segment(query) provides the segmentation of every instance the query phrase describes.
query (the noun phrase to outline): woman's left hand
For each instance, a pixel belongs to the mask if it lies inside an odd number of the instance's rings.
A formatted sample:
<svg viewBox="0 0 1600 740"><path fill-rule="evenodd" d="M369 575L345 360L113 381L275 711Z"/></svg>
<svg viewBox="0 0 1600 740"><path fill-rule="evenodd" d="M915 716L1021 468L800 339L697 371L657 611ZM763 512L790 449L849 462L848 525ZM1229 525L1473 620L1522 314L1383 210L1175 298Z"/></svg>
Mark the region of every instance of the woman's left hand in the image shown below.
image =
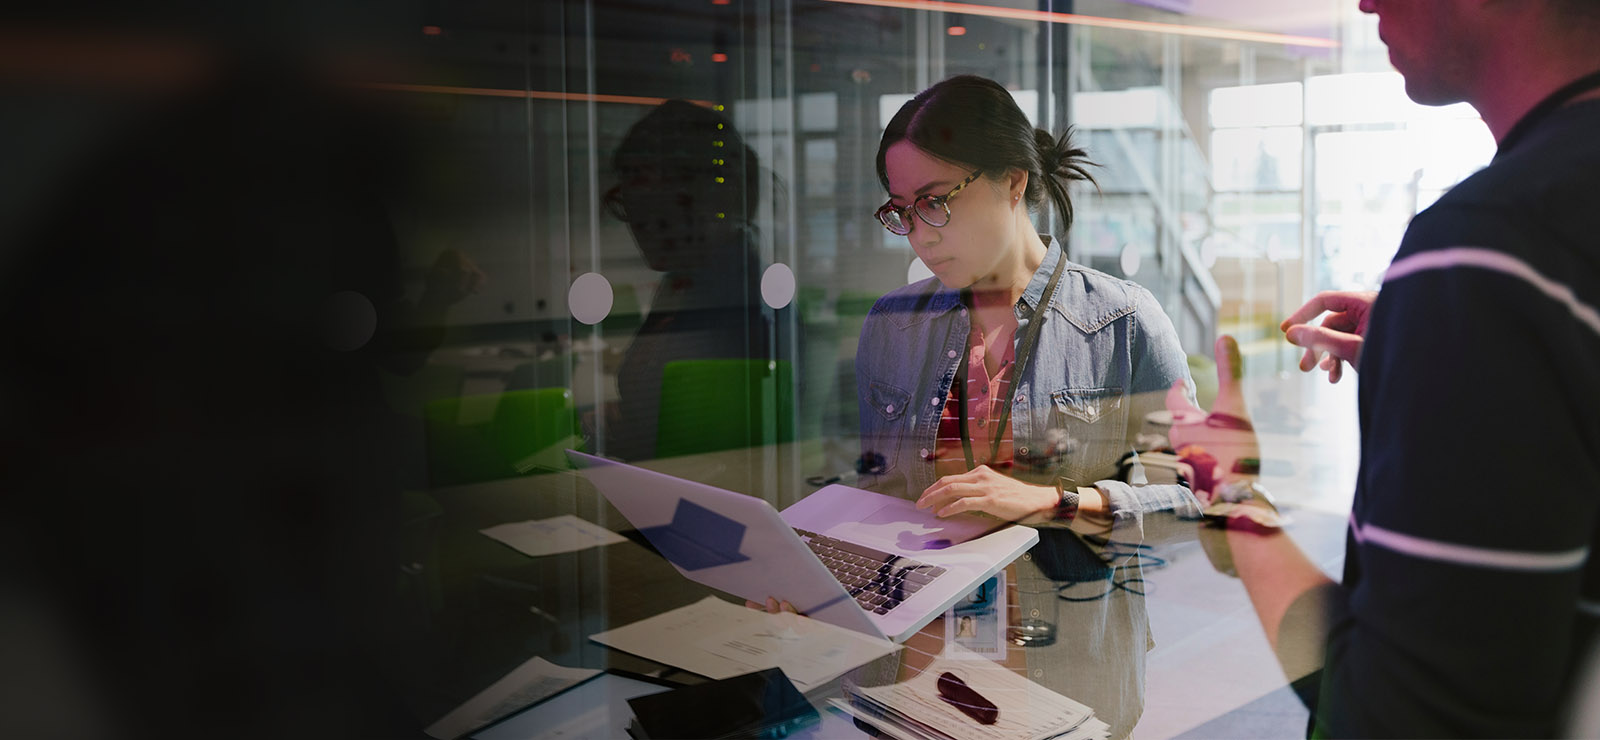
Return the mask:
<svg viewBox="0 0 1600 740"><path fill-rule="evenodd" d="M938 516L945 517L964 512L981 512L1009 522L1029 524L1049 520L1059 502L1059 497L1054 487L1029 484L998 472L985 464L967 472L943 477L924 491L916 504L918 508L930 509Z"/></svg>

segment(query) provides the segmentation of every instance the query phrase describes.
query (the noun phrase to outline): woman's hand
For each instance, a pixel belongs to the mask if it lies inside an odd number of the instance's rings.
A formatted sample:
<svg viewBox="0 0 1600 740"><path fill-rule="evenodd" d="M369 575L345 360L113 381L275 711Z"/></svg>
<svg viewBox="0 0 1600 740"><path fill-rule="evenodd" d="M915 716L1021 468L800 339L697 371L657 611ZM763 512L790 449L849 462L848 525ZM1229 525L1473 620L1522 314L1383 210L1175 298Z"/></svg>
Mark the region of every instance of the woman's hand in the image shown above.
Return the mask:
<svg viewBox="0 0 1600 740"><path fill-rule="evenodd" d="M772 597L768 597L765 605L749 600L745 600L745 607L758 610L764 610L771 614L789 613L798 615L799 613L793 605L786 601L782 601Z"/></svg>
<svg viewBox="0 0 1600 740"><path fill-rule="evenodd" d="M965 512L981 512L1008 522L1028 524L1040 523L1051 518L1059 501L1055 487L1029 484L1010 477L994 470L985 464L967 472L943 477L925 490L917 502L917 508L930 509L938 516L945 517Z"/></svg>

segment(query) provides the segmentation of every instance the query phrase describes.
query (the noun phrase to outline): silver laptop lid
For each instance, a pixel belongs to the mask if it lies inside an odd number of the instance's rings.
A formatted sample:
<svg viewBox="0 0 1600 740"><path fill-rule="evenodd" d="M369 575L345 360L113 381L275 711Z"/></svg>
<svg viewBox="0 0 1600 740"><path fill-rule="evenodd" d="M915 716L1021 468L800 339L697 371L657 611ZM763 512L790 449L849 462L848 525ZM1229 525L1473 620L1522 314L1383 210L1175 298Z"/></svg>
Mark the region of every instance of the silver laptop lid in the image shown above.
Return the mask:
<svg viewBox="0 0 1600 740"><path fill-rule="evenodd" d="M745 599L763 603L769 596L784 599L807 616L877 637L886 636L768 502L761 499L571 450L566 453L578 469L680 573L691 580Z"/></svg>

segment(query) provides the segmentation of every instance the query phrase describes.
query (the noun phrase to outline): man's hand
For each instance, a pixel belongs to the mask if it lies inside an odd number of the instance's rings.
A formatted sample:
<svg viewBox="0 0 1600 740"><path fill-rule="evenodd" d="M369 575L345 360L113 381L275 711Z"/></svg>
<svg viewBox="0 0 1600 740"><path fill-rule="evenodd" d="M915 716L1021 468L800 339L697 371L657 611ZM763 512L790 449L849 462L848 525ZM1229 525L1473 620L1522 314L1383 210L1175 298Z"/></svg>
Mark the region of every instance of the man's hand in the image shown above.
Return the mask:
<svg viewBox="0 0 1600 740"><path fill-rule="evenodd" d="M1304 373L1319 365L1326 371L1330 382L1337 383L1342 376L1343 361L1357 368L1372 305L1379 294L1375 291L1323 291L1315 296L1281 323L1280 328L1290 343L1307 349L1299 364ZM1328 314L1318 326L1305 323L1325 313Z"/></svg>
<svg viewBox="0 0 1600 740"><path fill-rule="evenodd" d="M1029 524L1043 522L1053 516L1059 497L1054 487L1029 484L1010 477L994 470L987 465L981 465L974 469L961 474L945 476L926 489L917 502L917 508L932 510L936 515L943 517L965 512L981 512L1008 522Z"/></svg>
<svg viewBox="0 0 1600 740"><path fill-rule="evenodd" d="M1233 472L1235 462L1241 458L1260 458L1259 446L1241 390L1242 362L1236 341L1230 336L1224 335L1218 338L1214 346L1217 366L1218 392L1211 413L1191 404L1183 388L1183 380L1177 381L1167 395L1168 410L1173 414L1173 423L1168 435L1171 445L1182 457L1186 449L1202 451L1215 461L1215 469L1208 471L1196 470L1196 477L1204 481L1220 481ZM1210 503L1211 488L1192 481L1203 503ZM1195 458L1184 458L1192 465L1200 465Z"/></svg>

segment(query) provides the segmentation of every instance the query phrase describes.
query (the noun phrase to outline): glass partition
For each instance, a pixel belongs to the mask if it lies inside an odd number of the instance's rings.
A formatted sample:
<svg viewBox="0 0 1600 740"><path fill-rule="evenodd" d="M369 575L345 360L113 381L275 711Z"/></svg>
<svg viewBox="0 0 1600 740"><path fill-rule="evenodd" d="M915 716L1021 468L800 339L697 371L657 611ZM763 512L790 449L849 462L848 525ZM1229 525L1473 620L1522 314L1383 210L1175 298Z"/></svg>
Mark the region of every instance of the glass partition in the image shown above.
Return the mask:
<svg viewBox="0 0 1600 740"><path fill-rule="evenodd" d="M495 681L528 665L631 672L686 685L706 680L661 658L608 648L592 636L727 593L706 585L655 535L682 523L690 546L720 554L693 506L641 522L577 469L604 457L789 509L832 484L869 486L886 465L867 432L883 418L908 427L962 401L884 400L857 365L878 348L860 340L878 299L936 274L872 215L887 199L875 159L888 120L919 91L959 73L996 80L1037 128L1074 131L1096 182L1074 184L1075 225L1048 211L1033 216L1098 291L1148 292L1172 326L1171 366L1207 408L1217 396L1214 338L1229 333L1241 344L1245 395L1261 437L1260 470L1321 567L1337 577L1357 464L1354 384L1302 373L1277 324L1318 290L1376 288L1410 218L1491 158L1495 144L1472 108L1414 106L1386 62L1373 22L1345 3L1059 0L948 3L913 0L526 0L522 2L424 2L327 21L343 31L284 29L186 45L149 29L68 30L50 38L58 60L101 48L85 67L23 72L7 122L42 145L16 160L0 228L22 234L37 201L64 203L81 220L109 201L139 203L143 174L111 197L59 186L124 130L144 133L145 111L190 112L175 100L256 61L283 74L276 86L226 88L262 107L134 150L187 152L207 178L212 133L228 157L253 149L211 187L174 189L212 215L200 255L237 283L197 298L221 325L237 325L228 300L249 292L285 315L334 315L335 332L367 326L335 364L348 386L280 383L305 368L237 347L188 355L153 329L107 356L79 347L71 355L82 368L133 357L160 377L223 376L215 385L163 384L201 418L230 418L203 480L256 477L263 448L317 455L358 437L376 448L302 473L323 494L359 477L379 503L352 513L310 494L261 521L279 536L308 521L326 528L317 544L269 540L312 566L339 559L343 516L382 529L381 619L351 606L380 649L402 726L419 732L490 688L492 699L435 730L449 737L512 715L572 677L558 670L510 688ZM1063 693L1079 692L1077 657L1014 637L1028 610L1056 615L1058 648L1075 644L1074 620L1108 603L1136 630L1105 640L1134 646L1122 684L1076 697L1139 738L1301 734L1306 716L1236 582L1213 572L1190 521L1181 533L1128 546L1076 544L1105 568L1090 579L1013 566L990 648L1018 675ZM1173 418L1154 407L1122 422L1127 440L1103 466L1106 477L1177 486L1183 471L1166 435ZM1040 419L1093 422L1119 402L1084 397L1071 377ZM366 426L276 415L281 409L340 407L357 395L376 404ZM240 555L257 604L298 598L254 555ZM331 93L333 114L269 96L300 88ZM275 139L279 114L320 134L349 124L355 135ZM993 594L951 606L949 642L959 633ZM22 287L49 271L21 258L5 277ZM18 346L43 355L65 350L41 328ZM68 433L60 461L72 470L89 456ZM161 531L189 532L187 513L160 511ZM173 421L170 448L189 456L194 434ZM127 254L170 256L160 231ZM234 330L278 347L302 347L265 329ZM374 273L366 286L333 292L345 272ZM264 418L290 429L263 442L252 430ZM56 413L19 400L24 426ZM97 334L116 322L99 318L61 330ZM82 238L107 251L118 239L99 232ZM355 155L370 144L382 167ZM170 204L159 182L145 196Z"/></svg>

